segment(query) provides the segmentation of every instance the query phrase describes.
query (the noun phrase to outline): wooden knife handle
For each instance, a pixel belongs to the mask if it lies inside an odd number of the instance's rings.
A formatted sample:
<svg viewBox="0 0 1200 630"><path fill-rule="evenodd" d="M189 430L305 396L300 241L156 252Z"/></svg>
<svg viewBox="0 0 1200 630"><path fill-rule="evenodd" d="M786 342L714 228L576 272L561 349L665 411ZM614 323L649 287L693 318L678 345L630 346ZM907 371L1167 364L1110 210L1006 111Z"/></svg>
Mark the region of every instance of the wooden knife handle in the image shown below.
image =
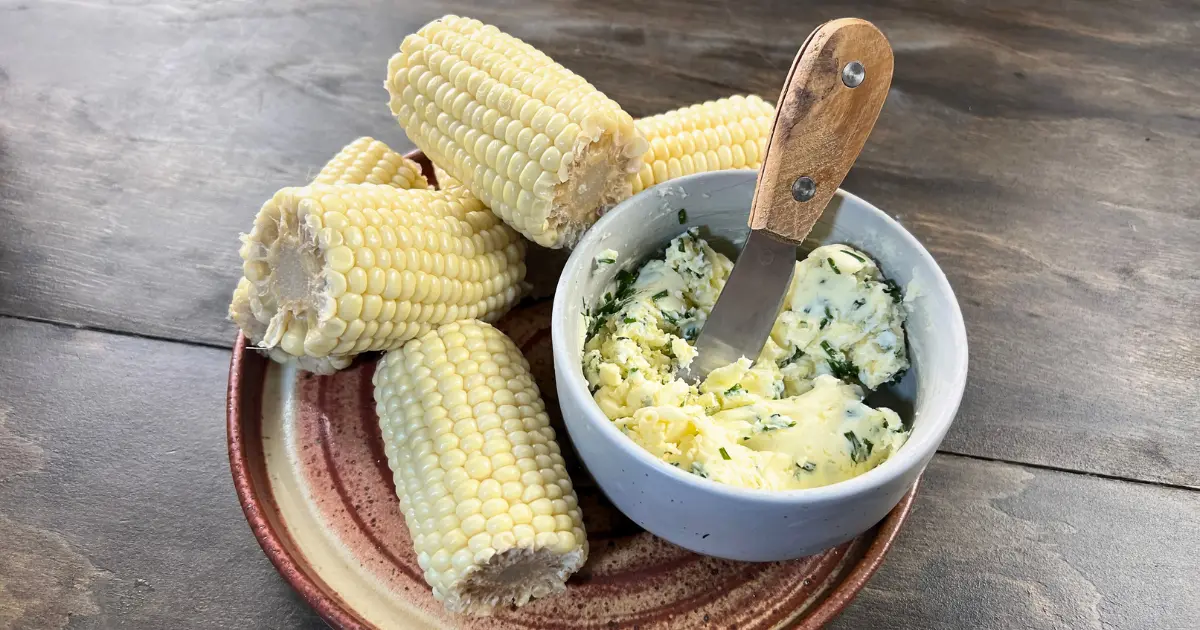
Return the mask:
<svg viewBox="0 0 1200 630"><path fill-rule="evenodd" d="M751 229L766 230L775 237L798 244L806 237L857 158L876 121L888 93L893 73L893 55L888 41L874 25L861 19L838 19L818 27L808 38L796 57L779 99L773 126L759 174L749 220ZM861 82L854 88L855 68L846 69L853 61L862 65ZM813 188L806 181L796 184L801 177L810 178Z"/></svg>

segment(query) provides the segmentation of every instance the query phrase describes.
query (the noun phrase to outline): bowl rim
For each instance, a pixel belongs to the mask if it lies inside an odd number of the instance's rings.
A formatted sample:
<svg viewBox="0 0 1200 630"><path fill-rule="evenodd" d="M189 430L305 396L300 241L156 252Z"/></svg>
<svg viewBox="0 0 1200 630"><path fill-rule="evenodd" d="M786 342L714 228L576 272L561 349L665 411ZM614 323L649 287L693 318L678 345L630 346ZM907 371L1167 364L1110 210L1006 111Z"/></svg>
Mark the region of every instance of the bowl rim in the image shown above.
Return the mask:
<svg viewBox="0 0 1200 630"><path fill-rule="evenodd" d="M677 481L728 499L779 504L806 504L835 500L866 493L900 481L905 473L924 464L936 451L956 416L965 387L968 363L967 337L960 306L944 272L923 245L897 221L873 204L839 187L834 197L859 204L879 217L897 233L901 244L912 250L932 268L934 277L927 280L932 286L930 290L948 295L950 307L948 330L942 333L951 336L953 368L948 391L932 414L922 415L921 422L931 424L931 430L924 432L915 440L910 437L903 447L874 469L853 478L817 488L774 490L735 487L688 473L662 462L625 435L604 415L589 392L581 368L558 370L557 365L579 365L579 360L567 356L566 344L555 342L553 348L557 384L568 389L567 394L587 401L581 405L586 422L615 444L624 454ZM566 326L569 309L566 296L571 283L579 281L591 266L583 254L587 244L602 238L611 224L620 223L622 214L650 195L658 196L658 189L664 186L686 187L695 182L717 177L739 176L754 182L756 171L732 169L693 174L650 187L614 206L585 233L571 254L556 286L551 323L552 338L556 340L574 334Z"/></svg>

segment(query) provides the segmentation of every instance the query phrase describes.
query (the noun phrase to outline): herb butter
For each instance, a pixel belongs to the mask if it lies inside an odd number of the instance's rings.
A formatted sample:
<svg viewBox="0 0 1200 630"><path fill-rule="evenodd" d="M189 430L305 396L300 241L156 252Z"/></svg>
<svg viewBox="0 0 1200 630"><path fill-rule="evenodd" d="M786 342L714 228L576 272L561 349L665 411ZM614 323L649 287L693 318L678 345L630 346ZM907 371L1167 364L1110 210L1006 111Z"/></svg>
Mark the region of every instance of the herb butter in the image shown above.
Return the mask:
<svg viewBox="0 0 1200 630"><path fill-rule="evenodd" d="M872 389L902 376L908 366L901 290L882 275L874 262L861 252L843 245L822 246L798 263L784 306L761 355L753 363L747 358L715 370L697 387L675 378L675 372L696 358L693 344L733 267L731 260L709 247L694 228L672 240L662 259L648 261L636 273L625 269L586 317L583 369L598 406L625 434L656 457L694 474L739 487L785 490L823 486L857 476L877 466L903 445L909 434L898 415L887 408L873 409L862 402L864 386Z"/></svg>

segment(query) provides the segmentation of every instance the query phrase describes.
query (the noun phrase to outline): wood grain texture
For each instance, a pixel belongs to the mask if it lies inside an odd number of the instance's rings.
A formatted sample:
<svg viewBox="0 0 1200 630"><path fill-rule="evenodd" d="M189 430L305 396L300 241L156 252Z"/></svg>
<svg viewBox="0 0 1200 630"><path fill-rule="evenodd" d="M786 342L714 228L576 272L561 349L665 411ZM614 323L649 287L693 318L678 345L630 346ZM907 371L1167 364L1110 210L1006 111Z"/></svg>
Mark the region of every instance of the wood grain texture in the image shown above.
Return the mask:
<svg viewBox="0 0 1200 630"><path fill-rule="evenodd" d="M743 91L774 98L798 45L816 24L849 14L868 19L889 36L897 68L886 107L844 187L887 209L926 245L946 271L962 303L971 342L971 372L961 412L943 448L955 452L1195 487L1200 486L1200 454L1191 446L1200 399L1200 343L1194 306L1200 302L1200 75L1200 30L1191 5L1167 0L975 3L945 0L893 1L581 3L521 0L408 4L279 0L251 4L0 0L0 312L226 346L234 339L224 310L238 272L236 239L263 200L280 187L309 179L338 148L359 135L374 135L400 151L410 148L388 114L381 84L384 64L403 36L448 10L490 21L550 53L639 116Z"/></svg>
<svg viewBox="0 0 1200 630"><path fill-rule="evenodd" d="M0 318L0 432L0 627L19 629L130 627L143 628L287 628L317 625L317 618L278 576L259 548L242 515L228 472L223 418L228 352ZM50 366L54 377L30 378Z"/></svg>
<svg viewBox="0 0 1200 630"><path fill-rule="evenodd" d="M228 355L223 351L0 318L0 352L10 359L0 364L0 531L0 628L320 628L324 626L276 573L259 550L241 514L229 479L221 419ZM848 628L1027 628L1186 629L1200 621L1200 588L1193 577L1200 558L1200 493L940 455L926 472L913 513L883 567L834 627ZM32 379L27 376L45 365L55 366L59 379Z"/></svg>
<svg viewBox="0 0 1200 630"><path fill-rule="evenodd" d="M808 235L862 150L884 104L893 74L893 56L887 40L874 25L859 19L838 19L822 25L811 34L798 53L776 102L776 115L766 147L750 212L749 224L752 229L765 230L784 241L800 244ZM852 62L858 62L866 71L861 84L849 87L843 80L843 67ZM811 198L802 201L794 196L793 185L801 177L808 177L814 186Z"/></svg>
<svg viewBox="0 0 1200 630"><path fill-rule="evenodd" d="M1200 203L1200 48L1195 6L1170 0L967 3L948 0L772 2L426 2L280 0L252 3L0 0L0 313L229 347L234 337L224 309L239 272L236 238L275 189L308 180L341 146L369 134L402 151L411 148L387 112L383 67L403 36L446 11L490 21L544 50L640 116L745 91L774 99L799 43L818 23L849 15L869 19L890 39L897 65L887 104L844 187L887 209L927 246L947 272L963 307L972 346L971 376L958 420L942 447L952 452L1200 488L1194 414L1200 406ZM275 573L248 532L228 479L222 422L227 352L0 318L0 628L319 628L324 626ZM991 628L1194 628L1200 625L1200 595L1195 584L1200 516L1196 492L939 454L928 471L914 513L885 566L834 627ZM543 286L552 286L555 265L536 265Z"/></svg>
<svg viewBox="0 0 1200 630"><path fill-rule="evenodd" d="M1200 621L1200 586L1194 578L1200 557L1200 495L1190 490L1163 488L939 454L927 469L911 515L886 562L833 627L849 629L900 627L933 630L968 628L1004 628L1104 630L1189 630Z"/></svg>

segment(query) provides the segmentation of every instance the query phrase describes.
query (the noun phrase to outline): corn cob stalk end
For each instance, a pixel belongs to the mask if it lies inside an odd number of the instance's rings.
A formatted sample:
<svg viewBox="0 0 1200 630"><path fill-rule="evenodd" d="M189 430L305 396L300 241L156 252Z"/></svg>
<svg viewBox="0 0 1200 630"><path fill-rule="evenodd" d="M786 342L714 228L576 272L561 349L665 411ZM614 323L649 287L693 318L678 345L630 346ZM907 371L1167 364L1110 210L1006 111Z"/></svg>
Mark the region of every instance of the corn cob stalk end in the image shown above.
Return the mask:
<svg viewBox="0 0 1200 630"><path fill-rule="evenodd" d="M229 319L243 331L251 348L265 352L271 360L284 365L293 365L302 370L319 374L330 374L350 366L351 357L319 357L290 355L279 347L265 347L263 343L267 328L267 324L254 314L256 310L261 314L265 310L253 292L253 285L243 276L234 292L229 311Z"/></svg>

